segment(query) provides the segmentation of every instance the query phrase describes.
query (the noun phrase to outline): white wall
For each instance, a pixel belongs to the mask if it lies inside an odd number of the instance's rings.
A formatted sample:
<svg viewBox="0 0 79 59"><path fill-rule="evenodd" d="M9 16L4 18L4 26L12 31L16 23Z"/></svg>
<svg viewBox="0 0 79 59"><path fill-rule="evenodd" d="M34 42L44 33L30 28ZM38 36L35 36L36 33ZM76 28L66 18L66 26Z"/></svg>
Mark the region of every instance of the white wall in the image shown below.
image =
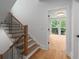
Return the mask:
<svg viewBox="0 0 79 59"><path fill-rule="evenodd" d="M48 48L48 26L47 21L48 23L47 16L47 12L49 11L45 10L45 8L41 3L40 4L38 0L17 0L17 1L12 9L12 13L24 24L28 24L29 26L29 32L32 37L39 43L40 43L41 46L46 49Z"/></svg>
<svg viewBox="0 0 79 59"><path fill-rule="evenodd" d="M11 9L16 0L0 0L0 18L5 18L7 14Z"/></svg>
<svg viewBox="0 0 79 59"><path fill-rule="evenodd" d="M11 11L18 19L19 20L24 24L28 24L29 26L29 32L31 35L31 37L32 35L34 39L35 38L38 43L40 43L41 46L46 49L48 48L48 38L49 34L48 30L49 26L48 21L48 8L49 10L57 8L61 8L65 7L69 13L71 13L68 11L72 11L68 8L70 8L70 2L72 1L67 0L69 1L65 0L61 1L63 0L61 0L57 2L57 0L56 1L54 0L54 2L51 0L50 2L46 0L47 1L42 0L44 1L40 0L39 1L37 0L17 0L17 1ZM70 29L69 31L68 29L67 45L68 49L67 47L67 52L70 52L67 54L70 54L71 48L71 31L70 27L71 28L70 26L72 25L69 25L70 23L69 24L70 21L68 23L68 28ZM68 20L70 20L70 19L68 16ZM69 15L70 17L70 14L67 14Z"/></svg>
<svg viewBox="0 0 79 59"><path fill-rule="evenodd" d="M0 54L2 54L7 51L12 44L12 43L9 39L7 35L4 31L4 30L0 28Z"/></svg>

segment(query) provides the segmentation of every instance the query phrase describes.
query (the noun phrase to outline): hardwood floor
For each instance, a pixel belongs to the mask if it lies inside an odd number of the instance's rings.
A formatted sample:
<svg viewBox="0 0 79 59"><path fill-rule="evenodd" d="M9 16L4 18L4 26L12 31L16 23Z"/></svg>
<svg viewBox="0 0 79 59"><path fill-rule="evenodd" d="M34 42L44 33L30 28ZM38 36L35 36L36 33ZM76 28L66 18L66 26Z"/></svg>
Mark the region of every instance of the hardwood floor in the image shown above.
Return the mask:
<svg viewBox="0 0 79 59"><path fill-rule="evenodd" d="M65 49L66 45L65 47L66 36L63 36L59 35L61 36L51 34L49 38L49 43L50 41L49 48L50 49L46 50L38 49L40 50L36 52L30 59L70 59L65 53Z"/></svg>

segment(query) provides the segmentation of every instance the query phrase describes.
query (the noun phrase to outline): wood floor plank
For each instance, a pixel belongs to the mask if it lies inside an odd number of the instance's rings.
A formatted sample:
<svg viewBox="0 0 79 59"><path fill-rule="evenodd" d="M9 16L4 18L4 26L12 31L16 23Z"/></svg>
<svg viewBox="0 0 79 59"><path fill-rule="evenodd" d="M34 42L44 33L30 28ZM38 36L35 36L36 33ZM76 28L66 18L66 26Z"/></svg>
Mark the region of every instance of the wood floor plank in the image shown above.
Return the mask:
<svg viewBox="0 0 79 59"><path fill-rule="evenodd" d="M62 36L54 35L51 34L49 40L49 49L47 50L38 49L40 50L36 52L30 59L71 59L66 55L65 50L66 45L65 47L66 43L65 45L66 41L66 36L60 35Z"/></svg>

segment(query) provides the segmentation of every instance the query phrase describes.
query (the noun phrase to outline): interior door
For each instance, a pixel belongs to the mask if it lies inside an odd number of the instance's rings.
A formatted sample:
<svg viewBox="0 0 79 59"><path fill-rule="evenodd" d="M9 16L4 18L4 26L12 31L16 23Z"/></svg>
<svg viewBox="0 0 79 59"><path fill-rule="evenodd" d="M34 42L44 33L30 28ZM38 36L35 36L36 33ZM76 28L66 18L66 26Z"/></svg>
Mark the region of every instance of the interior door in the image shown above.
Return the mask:
<svg viewBox="0 0 79 59"><path fill-rule="evenodd" d="M72 20L73 18L72 23L72 30L73 28L72 36L72 40L73 38L72 43L72 58L75 59L79 59L79 2L77 1L73 1L72 12Z"/></svg>

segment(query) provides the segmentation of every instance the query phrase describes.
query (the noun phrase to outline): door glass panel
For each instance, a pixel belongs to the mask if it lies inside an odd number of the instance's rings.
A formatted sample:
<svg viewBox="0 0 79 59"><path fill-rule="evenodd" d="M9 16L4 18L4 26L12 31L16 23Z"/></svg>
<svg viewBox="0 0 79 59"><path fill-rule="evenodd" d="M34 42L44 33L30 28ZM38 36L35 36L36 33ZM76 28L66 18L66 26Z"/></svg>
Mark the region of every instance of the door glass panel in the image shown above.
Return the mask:
<svg viewBox="0 0 79 59"><path fill-rule="evenodd" d="M58 28L58 23L57 18L51 18L51 25L52 33L54 34L58 34L58 29L57 26Z"/></svg>
<svg viewBox="0 0 79 59"><path fill-rule="evenodd" d="M66 33L66 17L62 17L60 20L60 25L61 31L61 35L65 35Z"/></svg>
<svg viewBox="0 0 79 59"><path fill-rule="evenodd" d="M51 25L52 33L55 34L60 34L58 32L60 31L57 29L60 29L61 35L65 35L66 33L66 17L62 17L60 18L51 18Z"/></svg>
<svg viewBox="0 0 79 59"><path fill-rule="evenodd" d="M51 26L54 28L56 28L58 24L57 19L55 18L51 18Z"/></svg>
<svg viewBox="0 0 79 59"><path fill-rule="evenodd" d="M67 27L66 26L66 17L62 17L60 20L61 24L60 22L60 27L63 28Z"/></svg>

